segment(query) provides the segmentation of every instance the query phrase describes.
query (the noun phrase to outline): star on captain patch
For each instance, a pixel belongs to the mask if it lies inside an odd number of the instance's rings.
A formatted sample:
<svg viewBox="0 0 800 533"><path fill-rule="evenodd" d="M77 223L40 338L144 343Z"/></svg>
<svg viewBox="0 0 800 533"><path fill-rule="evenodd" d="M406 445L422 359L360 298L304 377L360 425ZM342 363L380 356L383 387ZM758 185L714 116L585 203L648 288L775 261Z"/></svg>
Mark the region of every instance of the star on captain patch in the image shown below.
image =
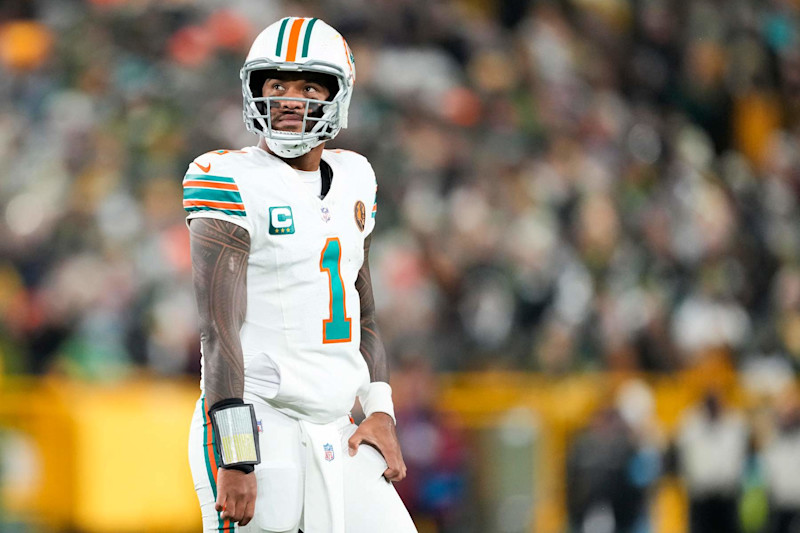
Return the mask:
<svg viewBox="0 0 800 533"><path fill-rule="evenodd" d="M355 203L354 210L355 219L357 226L362 233L365 227L366 213L365 204L360 200Z"/></svg>

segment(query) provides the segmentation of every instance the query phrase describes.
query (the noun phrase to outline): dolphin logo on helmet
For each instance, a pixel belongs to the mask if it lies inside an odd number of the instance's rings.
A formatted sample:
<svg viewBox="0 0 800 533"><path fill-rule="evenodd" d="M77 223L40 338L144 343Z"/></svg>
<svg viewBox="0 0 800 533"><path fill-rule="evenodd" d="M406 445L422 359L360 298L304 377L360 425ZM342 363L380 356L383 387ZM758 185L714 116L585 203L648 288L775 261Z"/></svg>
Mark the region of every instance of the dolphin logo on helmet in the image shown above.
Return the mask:
<svg viewBox="0 0 800 533"><path fill-rule="evenodd" d="M243 116L248 131L264 137L268 147L279 157L292 158L301 156L320 144L334 138L342 128L346 128L348 111L355 79L355 70L352 52L343 37L337 31L320 19L312 18L287 17L270 25L257 36L249 52L240 74L242 85L244 111ZM257 80L262 71L309 72L330 76L335 82L330 98L325 101L303 98L263 97ZM270 109L278 100L298 100L306 103L301 132L280 131L272 128Z"/></svg>

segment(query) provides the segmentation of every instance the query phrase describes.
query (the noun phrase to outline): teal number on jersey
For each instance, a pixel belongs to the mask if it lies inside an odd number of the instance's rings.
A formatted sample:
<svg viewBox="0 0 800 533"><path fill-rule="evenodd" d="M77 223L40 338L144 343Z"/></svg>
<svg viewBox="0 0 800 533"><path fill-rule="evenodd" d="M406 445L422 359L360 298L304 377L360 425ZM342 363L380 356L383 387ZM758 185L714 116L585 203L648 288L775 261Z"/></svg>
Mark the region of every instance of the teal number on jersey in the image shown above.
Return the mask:
<svg viewBox="0 0 800 533"><path fill-rule="evenodd" d="M338 237L332 237L327 239L320 258L320 271L327 271L329 282L329 318L323 321L323 343L349 342L351 338L351 319L347 316L345 304L345 288L340 269L341 263L341 245Z"/></svg>

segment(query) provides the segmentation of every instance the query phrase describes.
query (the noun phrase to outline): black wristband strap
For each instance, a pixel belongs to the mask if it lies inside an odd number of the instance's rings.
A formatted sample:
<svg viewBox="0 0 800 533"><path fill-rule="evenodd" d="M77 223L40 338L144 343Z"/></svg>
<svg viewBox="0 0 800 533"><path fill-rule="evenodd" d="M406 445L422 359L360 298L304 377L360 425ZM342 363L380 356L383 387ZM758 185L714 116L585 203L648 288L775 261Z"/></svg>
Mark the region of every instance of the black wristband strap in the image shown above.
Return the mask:
<svg viewBox="0 0 800 533"><path fill-rule="evenodd" d="M246 474L249 474L253 472L255 467L251 464L233 464L235 465L221 466L222 468L230 470L238 470Z"/></svg>
<svg viewBox="0 0 800 533"><path fill-rule="evenodd" d="M208 413L210 415L212 411L221 409L222 408L233 405L244 405L245 403L243 399L239 398L227 398L218 401L213 405L209 408Z"/></svg>

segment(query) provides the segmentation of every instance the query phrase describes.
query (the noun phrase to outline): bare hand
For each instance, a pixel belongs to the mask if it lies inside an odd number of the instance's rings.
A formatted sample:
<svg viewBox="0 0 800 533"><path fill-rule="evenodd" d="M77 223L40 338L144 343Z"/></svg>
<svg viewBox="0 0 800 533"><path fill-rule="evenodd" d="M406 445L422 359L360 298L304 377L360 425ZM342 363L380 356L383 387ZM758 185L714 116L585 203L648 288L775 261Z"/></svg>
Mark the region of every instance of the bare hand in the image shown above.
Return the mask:
<svg viewBox="0 0 800 533"><path fill-rule="evenodd" d="M217 479L217 499L215 505L216 511L221 513L221 519L238 522L240 526L245 526L251 521L254 515L254 510L257 492L257 486L255 473L246 474L238 470L219 468Z"/></svg>
<svg viewBox="0 0 800 533"><path fill-rule="evenodd" d="M406 466L403 459L396 433L393 419L387 413L376 412L362 422L348 441L349 452L351 456L356 455L360 444L365 443L373 446L382 454L387 463L388 467L383 474L388 481L398 482L406 477Z"/></svg>

